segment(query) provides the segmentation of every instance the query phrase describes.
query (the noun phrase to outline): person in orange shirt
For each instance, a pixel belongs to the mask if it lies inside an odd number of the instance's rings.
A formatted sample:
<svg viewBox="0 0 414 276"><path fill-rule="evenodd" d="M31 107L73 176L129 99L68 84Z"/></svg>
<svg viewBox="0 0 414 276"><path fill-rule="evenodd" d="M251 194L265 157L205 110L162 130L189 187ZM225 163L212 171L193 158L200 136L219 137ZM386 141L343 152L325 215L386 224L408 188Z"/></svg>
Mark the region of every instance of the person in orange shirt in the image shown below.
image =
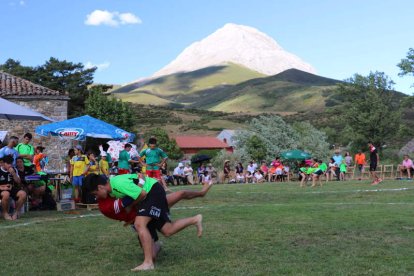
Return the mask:
<svg viewBox="0 0 414 276"><path fill-rule="evenodd" d="M355 163L357 166L360 172L361 172L363 168L366 163L366 158L364 153L362 153L362 150L359 150L357 154L355 156Z"/></svg>
<svg viewBox="0 0 414 276"><path fill-rule="evenodd" d="M41 164L41 160L47 156L47 155L43 153L43 152L45 148L41 146L37 146L35 149L35 154L33 158L33 163L35 166L35 168L36 172L40 172L43 171L42 165Z"/></svg>

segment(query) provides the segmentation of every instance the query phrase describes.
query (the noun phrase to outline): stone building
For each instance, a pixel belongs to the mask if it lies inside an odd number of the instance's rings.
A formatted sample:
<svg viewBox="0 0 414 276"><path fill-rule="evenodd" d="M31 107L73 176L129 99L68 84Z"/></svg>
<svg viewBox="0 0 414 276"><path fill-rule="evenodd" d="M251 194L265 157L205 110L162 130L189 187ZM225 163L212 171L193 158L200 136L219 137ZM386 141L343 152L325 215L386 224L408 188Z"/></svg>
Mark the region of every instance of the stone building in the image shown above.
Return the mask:
<svg viewBox="0 0 414 276"><path fill-rule="evenodd" d="M53 90L1 71L0 72L0 97L40 113L57 121L67 120L68 105L69 97L67 93ZM0 119L0 130L8 131L8 136L14 135L21 139L25 133L29 132L33 134L34 138L32 142L34 147L41 145L46 148L45 153L49 155L50 164L49 168L53 170L61 170L63 167L62 160L67 154L68 149L71 147L71 141L61 140L55 137L42 137L35 135L35 128L40 125L49 123L51 122L45 121L15 120Z"/></svg>

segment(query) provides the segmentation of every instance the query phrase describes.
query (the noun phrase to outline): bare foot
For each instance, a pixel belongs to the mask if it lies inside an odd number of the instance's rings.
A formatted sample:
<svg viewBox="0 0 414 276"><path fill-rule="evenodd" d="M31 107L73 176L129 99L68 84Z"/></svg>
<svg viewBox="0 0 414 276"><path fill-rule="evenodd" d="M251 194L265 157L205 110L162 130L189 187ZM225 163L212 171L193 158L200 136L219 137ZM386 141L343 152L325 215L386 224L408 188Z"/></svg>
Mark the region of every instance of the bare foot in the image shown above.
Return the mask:
<svg viewBox="0 0 414 276"><path fill-rule="evenodd" d="M5 213L6 214L3 214L4 219L7 220L13 220L13 219L9 214Z"/></svg>
<svg viewBox="0 0 414 276"><path fill-rule="evenodd" d="M204 182L203 187L201 191L201 192L205 193L203 194L205 195L213 185L213 182L211 181L207 183L205 183Z"/></svg>
<svg viewBox="0 0 414 276"><path fill-rule="evenodd" d="M19 214L20 213L16 212L12 215L12 220L17 220L19 218Z"/></svg>
<svg viewBox="0 0 414 276"><path fill-rule="evenodd" d="M154 264L148 264L144 263L130 270L133 272L141 271L152 270L154 269Z"/></svg>
<svg viewBox="0 0 414 276"><path fill-rule="evenodd" d="M197 231L197 236L200 238L201 237L203 232L202 221L202 215L200 214L196 216L197 221L195 225L196 225Z"/></svg>

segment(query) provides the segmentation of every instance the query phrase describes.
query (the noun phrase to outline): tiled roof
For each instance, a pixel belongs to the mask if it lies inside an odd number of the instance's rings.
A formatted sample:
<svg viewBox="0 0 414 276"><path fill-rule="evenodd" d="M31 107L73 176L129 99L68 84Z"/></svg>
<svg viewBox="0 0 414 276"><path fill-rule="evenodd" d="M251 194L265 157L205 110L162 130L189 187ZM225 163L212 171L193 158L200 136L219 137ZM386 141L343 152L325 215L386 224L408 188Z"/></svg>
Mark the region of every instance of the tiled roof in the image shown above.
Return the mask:
<svg viewBox="0 0 414 276"><path fill-rule="evenodd" d="M209 148L227 148L230 146L229 145L220 140L215 137L203 136L176 136L175 139L177 143L177 145L181 148L204 148L202 149Z"/></svg>
<svg viewBox="0 0 414 276"><path fill-rule="evenodd" d="M66 93L53 90L31 82L27 80L12 75L4 72L0 70L0 97L17 96L55 96L66 95Z"/></svg>

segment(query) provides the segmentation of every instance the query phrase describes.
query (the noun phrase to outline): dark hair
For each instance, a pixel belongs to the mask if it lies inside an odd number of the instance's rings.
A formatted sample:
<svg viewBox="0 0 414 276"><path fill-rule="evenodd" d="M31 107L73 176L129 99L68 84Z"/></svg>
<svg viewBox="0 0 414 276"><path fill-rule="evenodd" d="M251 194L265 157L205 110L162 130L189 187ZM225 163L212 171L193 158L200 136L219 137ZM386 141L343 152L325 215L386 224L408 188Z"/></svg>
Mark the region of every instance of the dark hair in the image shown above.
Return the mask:
<svg viewBox="0 0 414 276"><path fill-rule="evenodd" d="M27 133L25 134L24 134L23 138L29 138L31 140L33 137L31 133Z"/></svg>
<svg viewBox="0 0 414 276"><path fill-rule="evenodd" d="M103 150L106 151L109 149L109 145L106 143L105 142L102 146Z"/></svg>
<svg viewBox="0 0 414 276"><path fill-rule="evenodd" d="M18 160L20 160L24 161L23 157L20 156L16 158L16 162Z"/></svg>
<svg viewBox="0 0 414 276"><path fill-rule="evenodd" d="M11 140L19 140L19 138L15 136L12 136L8 139Z"/></svg>
<svg viewBox="0 0 414 276"><path fill-rule="evenodd" d="M157 139L152 137L150 139L149 137L148 144L155 144L153 145L157 144Z"/></svg>
<svg viewBox="0 0 414 276"><path fill-rule="evenodd" d="M76 154L74 152L74 149L72 148L68 150L68 156Z"/></svg>
<svg viewBox="0 0 414 276"><path fill-rule="evenodd" d="M13 164L14 159L13 158L12 156L8 155L6 156L5 156L2 158L3 162L9 164Z"/></svg>
<svg viewBox="0 0 414 276"><path fill-rule="evenodd" d="M102 175L91 174L85 177L85 187L89 194L90 193L98 190L98 185L106 185L107 181L107 179L106 177Z"/></svg>
<svg viewBox="0 0 414 276"><path fill-rule="evenodd" d="M45 148L46 147L38 146L37 145L36 150L39 150L40 152L44 152L43 151Z"/></svg>
<svg viewBox="0 0 414 276"><path fill-rule="evenodd" d="M132 148L132 145L128 143L126 143L124 147L125 148L130 147L128 148Z"/></svg>

